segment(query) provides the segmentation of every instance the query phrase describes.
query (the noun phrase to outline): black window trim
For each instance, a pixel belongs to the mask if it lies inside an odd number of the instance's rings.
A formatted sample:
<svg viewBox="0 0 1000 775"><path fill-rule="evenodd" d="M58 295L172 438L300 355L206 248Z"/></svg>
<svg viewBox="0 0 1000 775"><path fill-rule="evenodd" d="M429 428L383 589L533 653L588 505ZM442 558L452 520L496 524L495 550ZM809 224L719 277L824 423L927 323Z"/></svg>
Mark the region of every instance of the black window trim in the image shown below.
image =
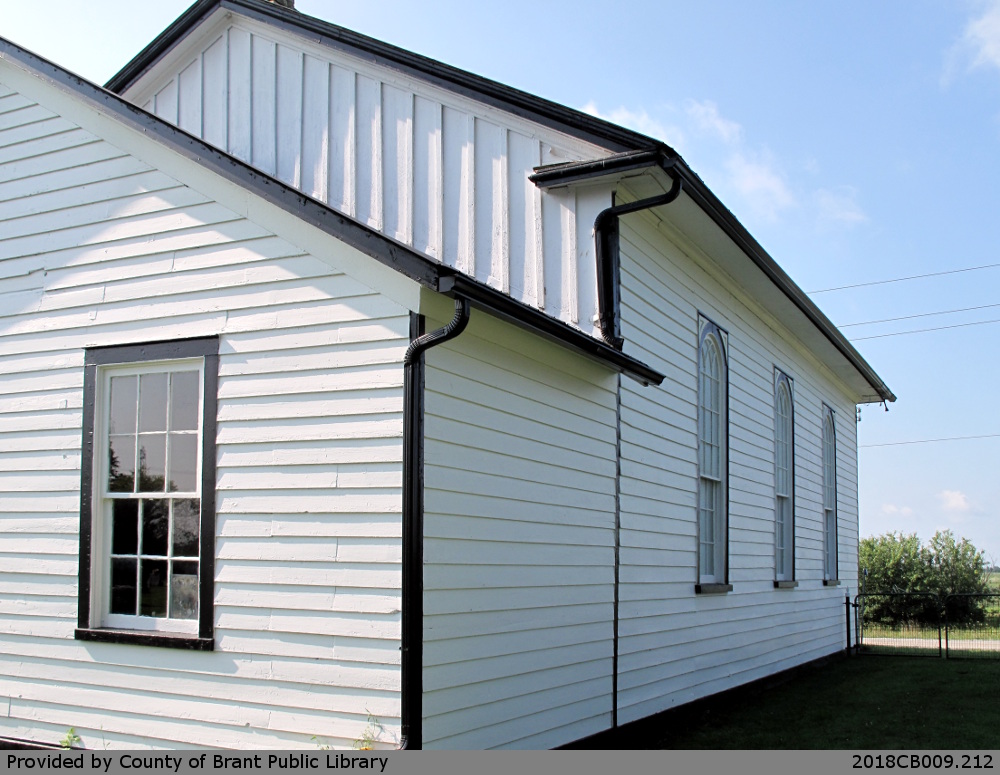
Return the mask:
<svg viewBox="0 0 1000 775"><path fill-rule="evenodd" d="M219 336L131 344L90 347L85 350L83 423L81 472L78 624L75 634L76 640L149 645L192 650L214 650L215 509L217 412ZM197 636L181 633L116 629L96 626L92 623L91 598L93 530L93 493L97 372L100 366L186 359L202 358L204 362L204 393L202 427L201 536L199 555L199 615Z"/></svg>

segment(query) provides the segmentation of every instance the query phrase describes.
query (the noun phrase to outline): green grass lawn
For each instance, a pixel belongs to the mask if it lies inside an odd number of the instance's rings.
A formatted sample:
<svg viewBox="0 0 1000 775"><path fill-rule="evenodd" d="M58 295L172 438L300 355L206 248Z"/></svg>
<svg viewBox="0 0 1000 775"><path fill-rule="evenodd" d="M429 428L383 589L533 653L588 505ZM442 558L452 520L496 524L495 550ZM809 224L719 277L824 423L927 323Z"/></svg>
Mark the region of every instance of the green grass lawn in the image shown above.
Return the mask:
<svg viewBox="0 0 1000 775"><path fill-rule="evenodd" d="M898 657L856 656L805 670L779 686L739 691L719 701L694 704L621 729L594 740L591 747L623 749L907 749L967 749L994 750L1000 746L1000 660L974 661Z"/></svg>

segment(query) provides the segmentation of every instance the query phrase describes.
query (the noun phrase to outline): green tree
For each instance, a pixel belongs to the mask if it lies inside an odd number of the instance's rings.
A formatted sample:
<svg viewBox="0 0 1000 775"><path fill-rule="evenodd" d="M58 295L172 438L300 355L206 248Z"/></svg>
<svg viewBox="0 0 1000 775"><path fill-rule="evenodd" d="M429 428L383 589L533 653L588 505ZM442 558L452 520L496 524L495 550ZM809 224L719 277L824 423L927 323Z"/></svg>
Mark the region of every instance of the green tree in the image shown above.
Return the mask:
<svg viewBox="0 0 1000 775"><path fill-rule="evenodd" d="M981 595L991 592L985 554L964 538L957 540L950 530L936 533L927 547L922 550L922 555L933 583L934 590L943 599L949 595L959 595L963 597L952 597L947 602L948 622L983 622L985 612L982 598L963 596L968 595Z"/></svg>
<svg viewBox="0 0 1000 775"><path fill-rule="evenodd" d="M965 538L957 539L951 531L938 531L927 545L922 545L916 534L889 533L861 540L859 548L859 565L868 597L865 601L865 619L874 622L897 623L901 622L936 623L940 614L940 607L948 595L979 595L990 591L985 555ZM982 598L951 598L948 612L949 622L981 622L985 611Z"/></svg>

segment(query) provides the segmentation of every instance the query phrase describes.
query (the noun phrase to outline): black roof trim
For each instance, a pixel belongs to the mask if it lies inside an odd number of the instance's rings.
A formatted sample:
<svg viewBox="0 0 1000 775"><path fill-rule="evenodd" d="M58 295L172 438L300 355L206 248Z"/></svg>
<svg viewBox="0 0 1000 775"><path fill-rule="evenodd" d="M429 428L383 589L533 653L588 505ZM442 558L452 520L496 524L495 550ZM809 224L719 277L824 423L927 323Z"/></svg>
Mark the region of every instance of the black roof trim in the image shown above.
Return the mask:
<svg viewBox="0 0 1000 775"><path fill-rule="evenodd" d="M680 156L665 147L618 154L602 160L564 163L537 168L530 179L542 188L552 188L622 172L654 167L660 168L672 177L680 177L684 191L819 330L865 379L883 401L893 402L897 398L856 349L798 285L794 282Z"/></svg>
<svg viewBox="0 0 1000 775"><path fill-rule="evenodd" d="M378 65L382 65L567 134L616 152L655 147L666 148L662 142L593 116L346 29L263 0L198 0L106 84L106 88L120 94L147 72L204 18L218 7L226 9L306 37L320 44L344 51Z"/></svg>
<svg viewBox="0 0 1000 775"><path fill-rule="evenodd" d="M300 219L426 287L441 292L460 292L483 309L604 362L617 371L632 375L641 381L658 384L664 377L640 361L606 347L596 339L473 279L464 276L409 247L341 213L128 102L116 95L0 37L0 55L20 64L42 78L90 103L103 113L111 116L225 179L231 181Z"/></svg>
<svg viewBox="0 0 1000 775"><path fill-rule="evenodd" d="M567 162L535 168L534 173L528 178L540 188L555 188L599 177L647 169L653 166L663 166L664 159L680 158L666 147L657 147L637 151L625 152L589 161Z"/></svg>

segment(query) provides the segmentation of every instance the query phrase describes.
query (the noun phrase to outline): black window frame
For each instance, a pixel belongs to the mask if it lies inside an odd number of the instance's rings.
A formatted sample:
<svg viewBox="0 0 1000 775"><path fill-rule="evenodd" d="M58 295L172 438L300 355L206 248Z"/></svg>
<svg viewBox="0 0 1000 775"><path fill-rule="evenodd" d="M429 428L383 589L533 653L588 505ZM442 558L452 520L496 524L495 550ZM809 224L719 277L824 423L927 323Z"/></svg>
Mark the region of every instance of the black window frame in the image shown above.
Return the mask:
<svg viewBox="0 0 1000 775"><path fill-rule="evenodd" d="M214 650L214 613L216 450L218 390L219 336L132 344L89 347L85 350L80 516L78 623L74 636L77 640L132 644L205 651ZM199 610L197 634L109 628L94 622L91 601L93 570L93 532L95 428L98 372L103 366L203 358L203 374L201 506L199 561Z"/></svg>

